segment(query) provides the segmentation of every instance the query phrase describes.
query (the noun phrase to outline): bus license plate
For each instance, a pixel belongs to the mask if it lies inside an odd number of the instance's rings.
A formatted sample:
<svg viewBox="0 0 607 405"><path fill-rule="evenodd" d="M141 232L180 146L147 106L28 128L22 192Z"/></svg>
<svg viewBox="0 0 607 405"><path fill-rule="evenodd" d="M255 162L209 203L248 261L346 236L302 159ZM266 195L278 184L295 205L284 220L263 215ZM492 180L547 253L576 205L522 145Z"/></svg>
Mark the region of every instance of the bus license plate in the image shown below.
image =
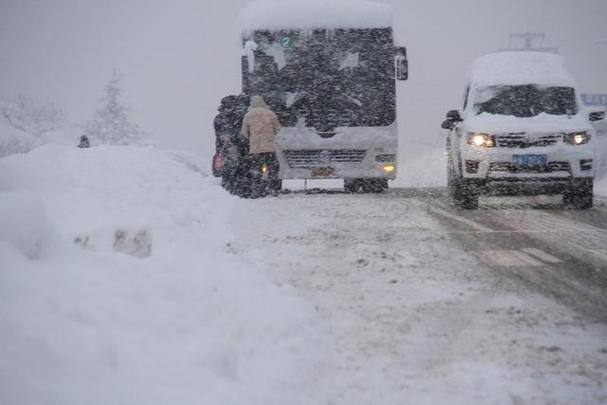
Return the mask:
<svg viewBox="0 0 607 405"><path fill-rule="evenodd" d="M515 167L542 167L547 165L547 155L514 155L513 158L513 162L512 162Z"/></svg>
<svg viewBox="0 0 607 405"><path fill-rule="evenodd" d="M324 178L332 176L334 173L334 168L324 167L322 168L318 168L312 169L312 177L317 177Z"/></svg>

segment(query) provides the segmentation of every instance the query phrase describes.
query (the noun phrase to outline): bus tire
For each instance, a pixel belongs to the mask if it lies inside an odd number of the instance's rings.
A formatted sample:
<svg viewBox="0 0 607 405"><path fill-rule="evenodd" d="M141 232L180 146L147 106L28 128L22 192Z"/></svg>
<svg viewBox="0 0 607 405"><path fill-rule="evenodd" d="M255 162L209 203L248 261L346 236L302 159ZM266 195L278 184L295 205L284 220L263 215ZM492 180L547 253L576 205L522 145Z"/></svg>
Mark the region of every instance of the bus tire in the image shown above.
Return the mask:
<svg viewBox="0 0 607 405"><path fill-rule="evenodd" d="M366 179L363 187L367 193L381 193L388 189L388 180L386 179Z"/></svg>
<svg viewBox="0 0 607 405"><path fill-rule="evenodd" d="M381 193L389 188L387 179L375 178L373 179L346 179L344 182L344 188L346 192L353 193Z"/></svg>

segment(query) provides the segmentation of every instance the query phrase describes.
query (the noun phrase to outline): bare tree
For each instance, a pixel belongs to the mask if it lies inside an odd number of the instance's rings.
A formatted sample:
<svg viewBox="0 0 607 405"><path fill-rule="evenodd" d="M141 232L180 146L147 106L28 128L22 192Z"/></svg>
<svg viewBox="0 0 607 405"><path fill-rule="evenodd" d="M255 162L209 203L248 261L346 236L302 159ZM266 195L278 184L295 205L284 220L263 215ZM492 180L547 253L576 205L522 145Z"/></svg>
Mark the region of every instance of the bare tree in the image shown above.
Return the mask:
<svg viewBox="0 0 607 405"><path fill-rule="evenodd" d="M131 123L127 112L127 108L121 103L119 99L122 93L122 89L120 85L120 75L114 70L112 77L105 86L105 95L101 100L103 104L102 108L96 112L94 118L90 121L84 124L84 134L92 143L101 144L123 145L142 144L148 135L135 124Z"/></svg>
<svg viewBox="0 0 607 405"><path fill-rule="evenodd" d="M51 102L45 102L37 101L23 94L6 99L0 103L0 112L7 122L13 127L34 136L40 136L44 133L59 129L65 124L66 120L65 115L60 107Z"/></svg>

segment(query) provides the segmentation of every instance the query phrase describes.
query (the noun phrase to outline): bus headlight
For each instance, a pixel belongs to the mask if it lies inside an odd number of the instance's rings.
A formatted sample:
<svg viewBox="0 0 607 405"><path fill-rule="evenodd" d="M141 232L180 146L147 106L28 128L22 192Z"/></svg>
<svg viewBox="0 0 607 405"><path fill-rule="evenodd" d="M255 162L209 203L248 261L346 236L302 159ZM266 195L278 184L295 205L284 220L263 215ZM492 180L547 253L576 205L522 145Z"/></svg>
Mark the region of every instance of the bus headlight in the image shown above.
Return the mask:
<svg viewBox="0 0 607 405"><path fill-rule="evenodd" d="M467 143L479 147L496 147L495 137L489 134L485 133L468 133Z"/></svg>
<svg viewBox="0 0 607 405"><path fill-rule="evenodd" d="M391 174L395 172L396 170L396 166L393 164L387 164L385 165L384 166L384 172L388 174Z"/></svg>
<svg viewBox="0 0 607 405"><path fill-rule="evenodd" d="M565 134L565 135L564 139L566 143L573 145L582 145L586 144L590 141L591 137L587 132L576 132L578 133L573 133Z"/></svg>

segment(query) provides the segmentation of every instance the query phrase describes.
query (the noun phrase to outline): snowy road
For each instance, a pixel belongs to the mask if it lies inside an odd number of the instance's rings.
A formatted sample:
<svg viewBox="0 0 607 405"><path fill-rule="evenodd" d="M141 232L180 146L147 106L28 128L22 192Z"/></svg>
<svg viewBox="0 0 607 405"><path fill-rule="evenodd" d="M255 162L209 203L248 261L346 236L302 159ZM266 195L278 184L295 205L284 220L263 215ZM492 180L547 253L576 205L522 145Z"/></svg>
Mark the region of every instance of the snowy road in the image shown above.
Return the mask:
<svg viewBox="0 0 607 405"><path fill-rule="evenodd" d="M327 382L331 387L331 397L314 397L311 403L352 404L453 403L607 403L607 237L607 206L600 201L592 211L563 210L557 198L517 199L486 199L478 212L453 209L443 190L397 190L382 195L352 195L337 193L317 195L292 194L273 199L240 202L231 222L235 240L227 250L269 275L275 283L289 288L315 306L319 317L326 324L334 344L334 357L327 360Z"/></svg>

